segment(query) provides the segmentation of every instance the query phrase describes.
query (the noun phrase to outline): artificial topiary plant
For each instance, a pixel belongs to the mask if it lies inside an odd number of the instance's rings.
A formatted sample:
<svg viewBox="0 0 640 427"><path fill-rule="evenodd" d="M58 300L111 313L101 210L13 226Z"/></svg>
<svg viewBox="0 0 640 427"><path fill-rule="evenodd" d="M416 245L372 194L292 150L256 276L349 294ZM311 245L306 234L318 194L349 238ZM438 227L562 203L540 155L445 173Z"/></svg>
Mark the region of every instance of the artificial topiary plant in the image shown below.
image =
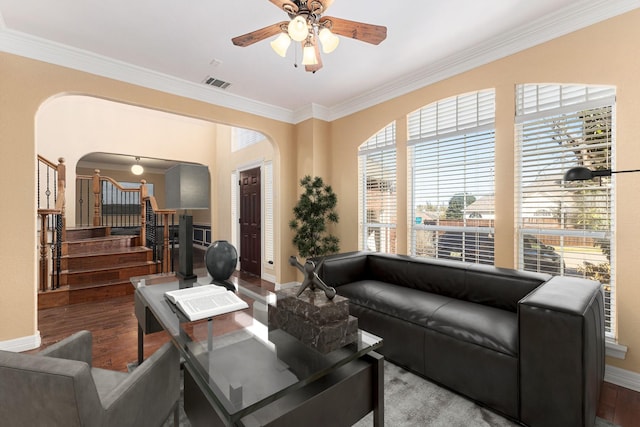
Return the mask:
<svg viewBox="0 0 640 427"><path fill-rule="evenodd" d="M327 223L338 223L339 217L335 209L337 202L337 198L330 185L325 185L321 177L312 177L307 175L299 181L304 190L297 204L293 209L294 217L289 224L290 228L296 232L293 241L301 257L319 257L339 252L339 239L327 232Z"/></svg>

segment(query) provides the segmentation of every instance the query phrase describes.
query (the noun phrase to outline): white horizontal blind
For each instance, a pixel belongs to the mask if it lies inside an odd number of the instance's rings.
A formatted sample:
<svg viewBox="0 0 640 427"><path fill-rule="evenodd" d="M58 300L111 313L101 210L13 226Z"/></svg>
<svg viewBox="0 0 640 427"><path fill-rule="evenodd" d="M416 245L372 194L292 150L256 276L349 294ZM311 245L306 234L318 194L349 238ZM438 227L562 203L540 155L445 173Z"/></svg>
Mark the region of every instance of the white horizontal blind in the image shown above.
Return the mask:
<svg viewBox="0 0 640 427"><path fill-rule="evenodd" d="M233 152L240 150L262 141L267 138L261 133L250 129L240 128L235 128L235 126L232 130L232 146L231 148Z"/></svg>
<svg viewBox="0 0 640 427"><path fill-rule="evenodd" d="M443 258L477 263L494 264L494 250L493 239L495 214L494 201L495 125L495 90L484 90L442 100L424 107L408 115L409 153L408 166L409 210L411 253L415 256Z"/></svg>
<svg viewBox="0 0 640 427"><path fill-rule="evenodd" d="M564 182L563 175L571 167L584 166L594 170L612 169L612 155L614 136L615 89L610 87L596 87L573 85L520 85L517 89L517 140L520 159L518 170L517 200L519 200L517 212L519 249L517 255L518 267L525 270L594 279L602 282L605 291L606 333L612 336L615 304L613 293L615 280L612 268L614 230L613 221L613 189L610 176L586 181Z"/></svg>
<svg viewBox="0 0 640 427"><path fill-rule="evenodd" d="M359 249L391 253L397 253L396 236L396 225L397 221L396 206L396 130L394 121L360 146L359 151L359 187L360 209L359 218L360 228Z"/></svg>
<svg viewBox="0 0 640 427"><path fill-rule="evenodd" d="M264 261L273 267L274 259L274 227L273 204L273 163L270 161L265 163L264 168Z"/></svg>
<svg viewBox="0 0 640 427"><path fill-rule="evenodd" d="M231 173L231 207L230 205L231 213L231 242L235 248L239 248L239 209L238 209L240 201L239 200L239 174L236 170Z"/></svg>

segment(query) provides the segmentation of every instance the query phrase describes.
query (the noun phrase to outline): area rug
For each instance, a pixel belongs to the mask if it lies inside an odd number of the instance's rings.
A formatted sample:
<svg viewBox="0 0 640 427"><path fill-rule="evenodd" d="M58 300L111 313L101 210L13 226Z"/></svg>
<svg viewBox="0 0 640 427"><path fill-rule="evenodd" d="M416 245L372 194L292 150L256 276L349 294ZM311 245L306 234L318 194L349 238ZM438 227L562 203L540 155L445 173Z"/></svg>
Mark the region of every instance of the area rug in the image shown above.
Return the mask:
<svg viewBox="0 0 640 427"><path fill-rule="evenodd" d="M521 425L511 421L452 392L436 385L391 363L385 361L385 426L391 427L516 427ZM374 418L369 414L359 421L354 427L372 427ZM180 405L180 427L191 427L183 410L181 400ZM597 418L595 427L616 427L611 422ZM173 416L172 415L162 427L173 427Z"/></svg>

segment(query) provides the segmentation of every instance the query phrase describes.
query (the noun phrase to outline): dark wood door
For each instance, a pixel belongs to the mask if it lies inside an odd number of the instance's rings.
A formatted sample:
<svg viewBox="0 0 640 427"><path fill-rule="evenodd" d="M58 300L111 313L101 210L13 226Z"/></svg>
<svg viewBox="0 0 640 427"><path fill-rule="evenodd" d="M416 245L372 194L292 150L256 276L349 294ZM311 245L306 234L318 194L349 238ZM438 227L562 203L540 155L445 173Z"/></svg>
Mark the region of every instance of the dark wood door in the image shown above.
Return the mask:
<svg viewBox="0 0 640 427"><path fill-rule="evenodd" d="M241 270L260 276L261 274L261 199L260 168L240 172L240 234L241 238L240 247L240 258Z"/></svg>

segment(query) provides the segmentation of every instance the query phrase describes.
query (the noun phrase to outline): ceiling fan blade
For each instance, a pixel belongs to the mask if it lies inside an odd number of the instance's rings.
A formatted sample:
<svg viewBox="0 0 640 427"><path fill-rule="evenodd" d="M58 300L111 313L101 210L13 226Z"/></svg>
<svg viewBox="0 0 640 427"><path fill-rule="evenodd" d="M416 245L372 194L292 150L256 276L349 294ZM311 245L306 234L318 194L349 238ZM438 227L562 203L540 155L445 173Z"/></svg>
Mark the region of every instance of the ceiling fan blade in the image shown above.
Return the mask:
<svg viewBox="0 0 640 427"><path fill-rule="evenodd" d="M313 13L324 14L329 7L333 4L334 0L311 0L307 1L307 8Z"/></svg>
<svg viewBox="0 0 640 427"><path fill-rule="evenodd" d="M320 20L320 24L329 28L332 33L377 45L387 38L387 28L383 26L374 25L332 17L322 17Z"/></svg>
<svg viewBox="0 0 640 427"><path fill-rule="evenodd" d="M288 13L297 13L299 8L298 7L293 1L287 0L268 0L272 3L281 9Z"/></svg>
<svg viewBox="0 0 640 427"><path fill-rule="evenodd" d="M325 13L328 8L333 4L334 0L318 0L323 6L323 13Z"/></svg>
<svg viewBox="0 0 640 427"><path fill-rule="evenodd" d="M232 43L237 46L245 47L265 39L276 35L282 32L282 25L286 25L289 23L286 21L282 21L282 22L274 24L252 32L239 36L233 38Z"/></svg>
<svg viewBox="0 0 640 427"><path fill-rule="evenodd" d="M312 43L314 48L317 64L311 65L305 65L305 70L309 72L313 72L314 73L322 68L323 66L319 48L316 37L312 37ZM303 43L303 48L304 46L304 41Z"/></svg>

